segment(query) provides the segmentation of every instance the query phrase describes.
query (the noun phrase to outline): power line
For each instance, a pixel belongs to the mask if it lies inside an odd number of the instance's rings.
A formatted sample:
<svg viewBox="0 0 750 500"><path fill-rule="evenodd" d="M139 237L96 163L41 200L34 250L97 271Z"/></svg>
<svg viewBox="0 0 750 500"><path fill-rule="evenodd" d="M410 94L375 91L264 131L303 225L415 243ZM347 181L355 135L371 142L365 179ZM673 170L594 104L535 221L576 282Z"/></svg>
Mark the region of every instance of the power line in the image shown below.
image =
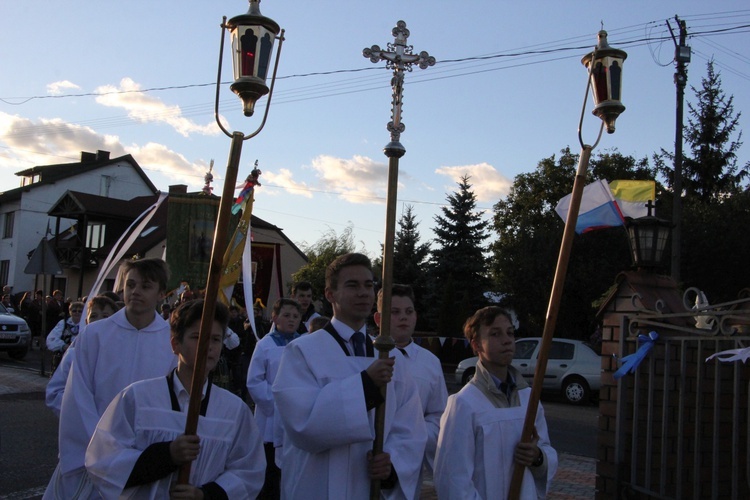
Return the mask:
<svg viewBox="0 0 750 500"><path fill-rule="evenodd" d="M10 105L23 105L33 100L48 99L59 99L77 97L98 97L115 94L142 93L177 90L212 86L216 83L199 83L191 84L153 87L142 89L115 90L103 92L89 92L73 94L55 95L42 95L22 97L0 97L0 101ZM593 46L589 43L578 45L499 53L451 59L439 60L436 64L450 64L507 59L590 49ZM381 71L385 69L380 67L367 67L365 68L344 69L278 76L277 80L281 80L340 74L357 73L367 71ZM750 24L694 31L691 37L750 32ZM668 39L666 35L659 37L643 37L630 40L620 40L617 45L624 47L641 45L656 41L662 41ZM10 102L19 98L21 102ZM619 30L613 30L614 34ZM232 82L221 82L227 84Z"/></svg>

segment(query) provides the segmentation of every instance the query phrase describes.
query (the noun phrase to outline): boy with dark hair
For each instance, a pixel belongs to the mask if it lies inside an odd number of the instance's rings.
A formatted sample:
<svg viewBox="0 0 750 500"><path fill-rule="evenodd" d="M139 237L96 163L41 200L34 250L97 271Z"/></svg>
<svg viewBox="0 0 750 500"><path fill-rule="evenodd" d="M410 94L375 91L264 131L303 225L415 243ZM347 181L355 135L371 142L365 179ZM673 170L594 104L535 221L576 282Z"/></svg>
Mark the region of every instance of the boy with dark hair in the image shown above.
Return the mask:
<svg viewBox="0 0 750 500"><path fill-rule="evenodd" d="M64 391L60 417L59 444L60 461L44 495L44 499L98 498L86 473L84 462L86 448L100 417L118 392L135 381L166 375L176 365L177 359L170 347L169 325L156 311L157 305L164 299L169 269L162 259L143 259L133 261L126 261L123 265L125 307L106 319L91 324L76 338L75 359Z"/></svg>
<svg viewBox="0 0 750 500"><path fill-rule="evenodd" d="M168 375L133 383L119 393L108 406L97 426L86 453L86 467L103 498L127 497L145 499L180 498L255 498L261 486L265 461L260 446L260 436L245 403L230 392L212 384L207 375L216 367L222 348L228 316L227 307L219 302L215 305L213 321L207 348L202 407L198 422L197 436L184 434L203 309L203 300L195 300L180 305L171 316L171 347L179 359L177 368ZM187 462L192 462L189 484L175 485L177 471Z"/></svg>
<svg viewBox="0 0 750 500"><path fill-rule="evenodd" d="M427 439L417 387L403 366L403 358L375 359L372 343L363 331L375 300L373 272L369 258L363 254L349 253L337 258L327 267L325 297L333 306L334 316L324 329L301 336L284 349L273 389L277 410L284 429L282 489L284 498L326 499L368 498L371 480L380 480L383 494L388 498L416 498L418 494L417 480ZM382 401L382 389L387 391L382 453L372 456L372 442L375 437L374 410Z"/></svg>
<svg viewBox="0 0 750 500"><path fill-rule="evenodd" d="M302 281L294 284L292 288L292 299L296 300L300 305L302 310L302 315L300 324L298 328L298 333L303 334L308 332L310 320L320 316L316 311L313 302L313 291L311 283L306 281Z"/></svg>
<svg viewBox="0 0 750 500"><path fill-rule="evenodd" d="M461 391L449 397L447 407L442 418L435 464L435 487L440 498L504 498L508 493L515 463L525 466L520 498L545 498L549 484L557 469L557 454L550 442L543 410L540 404L536 418L533 442L520 442L531 389L518 371L511 364L515 351L515 332L510 315L500 307L490 306L479 310L465 322L464 333L478 357L475 376Z"/></svg>
<svg viewBox="0 0 750 500"><path fill-rule="evenodd" d="M280 298L274 304L272 310L272 330L257 343L250 362L246 383L248 391L255 405L255 417L264 445L267 465L265 482L259 499L280 499L280 483L281 473L275 455L275 449L282 447L280 426L275 410L272 388L278 369L282 353L288 343L300 336L297 330L302 312L300 304L291 298Z"/></svg>
<svg viewBox="0 0 750 500"><path fill-rule="evenodd" d="M441 417L445 408L448 394L441 363L437 357L429 351L415 344L412 339L417 321L414 293L410 285L393 284L392 289L390 334L399 350L404 356L404 362L418 387L428 437L424 459L424 464L431 474L433 468ZM374 316L376 324L381 326L383 302L383 289L378 292L377 311Z"/></svg>

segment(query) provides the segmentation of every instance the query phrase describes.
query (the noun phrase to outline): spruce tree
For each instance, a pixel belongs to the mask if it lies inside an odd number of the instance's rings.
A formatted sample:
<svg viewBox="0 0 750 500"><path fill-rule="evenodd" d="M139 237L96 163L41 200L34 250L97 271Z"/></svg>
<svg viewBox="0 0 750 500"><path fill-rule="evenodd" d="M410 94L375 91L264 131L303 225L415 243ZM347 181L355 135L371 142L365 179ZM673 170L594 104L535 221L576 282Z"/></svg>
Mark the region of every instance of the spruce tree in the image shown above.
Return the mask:
<svg viewBox="0 0 750 500"><path fill-rule="evenodd" d="M458 191L447 196L448 206L441 208L442 215L435 216L436 225L434 229L436 246L431 255L430 274L433 281L432 292L432 318L437 321L437 333L442 336L461 336L461 328L466 318L486 303L484 295L490 289L490 281L487 275L487 265L485 241L488 237L488 222L483 220L481 213L476 210L476 197L469 183L469 176L464 176L459 183Z"/></svg>
<svg viewBox="0 0 750 500"><path fill-rule="evenodd" d="M683 179L684 195L688 201L692 199L702 203L713 203L740 191L743 179L748 175L748 164L740 168L737 162L737 152L741 145L742 132L737 130L741 113L734 113L733 96L727 96L722 89L720 74L715 71L712 59L707 64L707 75L702 79L700 89L691 87L697 99L697 104L688 103L689 118L684 133L684 138L690 153L683 158ZM657 158L657 164L661 173L667 178L668 185L672 188L673 178L672 165L674 158L673 154L663 150ZM664 158L670 159L669 165L665 164Z"/></svg>
<svg viewBox="0 0 750 500"><path fill-rule="evenodd" d="M429 245L425 243L420 243L420 234L418 230L418 223L414 214L412 205L407 205L403 214L398 222L399 226L395 236L393 282L410 285L413 289L415 294L415 305L418 315L417 330L428 330L426 303L427 277L427 259L429 255Z"/></svg>

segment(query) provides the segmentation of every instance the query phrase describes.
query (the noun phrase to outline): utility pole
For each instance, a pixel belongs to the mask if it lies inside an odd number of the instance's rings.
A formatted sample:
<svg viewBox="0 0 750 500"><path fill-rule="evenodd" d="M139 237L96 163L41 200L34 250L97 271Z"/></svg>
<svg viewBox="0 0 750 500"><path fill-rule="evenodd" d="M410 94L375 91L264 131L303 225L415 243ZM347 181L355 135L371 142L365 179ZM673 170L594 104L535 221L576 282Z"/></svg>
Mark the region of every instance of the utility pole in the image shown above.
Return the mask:
<svg viewBox="0 0 750 500"><path fill-rule="evenodd" d="M673 224L671 262L671 276L678 284L680 280L681 252L682 206L682 170L683 148L683 122L684 92L687 81L687 65L691 58L691 49L686 44L687 30L685 21L675 15L675 20L679 28L679 44L676 38L668 19L667 24L675 45L675 54L676 70L674 77L676 88L676 121L673 190L673 209L672 218Z"/></svg>

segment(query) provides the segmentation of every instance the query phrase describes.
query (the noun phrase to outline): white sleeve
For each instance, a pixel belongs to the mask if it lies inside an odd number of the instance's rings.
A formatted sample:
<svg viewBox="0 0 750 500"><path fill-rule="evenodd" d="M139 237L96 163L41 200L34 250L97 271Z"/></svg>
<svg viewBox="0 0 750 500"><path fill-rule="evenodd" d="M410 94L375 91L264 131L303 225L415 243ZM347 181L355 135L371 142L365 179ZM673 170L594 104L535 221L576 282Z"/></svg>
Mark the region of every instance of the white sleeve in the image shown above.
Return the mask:
<svg viewBox="0 0 750 500"><path fill-rule="evenodd" d="M261 437L248 406L244 405L240 417L236 423L236 430L234 439L225 464L224 471L214 480L224 490L229 498L246 498L253 499L257 497L263 486L265 479L266 460Z"/></svg>
<svg viewBox="0 0 750 500"><path fill-rule="evenodd" d="M240 344L240 340L238 335L231 329L227 327L226 331L226 335L224 341L224 345L227 349L231 350L237 348Z"/></svg>
<svg viewBox="0 0 750 500"><path fill-rule="evenodd" d="M272 389L267 377L269 366L268 352L264 341L258 344L253 352L248 370L246 384L248 391L256 406L256 413L260 410L265 416L269 417L274 414L274 403Z"/></svg>
<svg viewBox="0 0 750 500"><path fill-rule="evenodd" d="M60 320L50 332L46 339L46 345L48 350L53 351L59 351L63 349L66 345L62 339L62 335L64 331L66 320Z"/></svg>
<svg viewBox="0 0 750 500"><path fill-rule="evenodd" d="M298 448L310 453L317 453L353 443L372 440L372 433L367 411L361 375L358 371L342 378L319 381L297 343L292 341L283 351L279 368L273 387L273 393L285 433L285 439Z"/></svg>
<svg viewBox="0 0 750 500"><path fill-rule="evenodd" d="M76 357L66 383L62 402L60 420L60 456L61 472L66 473L82 466L86 448L99 420L99 415L95 401L93 373L95 368L99 347L97 340L94 335L88 335L84 332L76 338Z"/></svg>
<svg viewBox="0 0 750 500"><path fill-rule="evenodd" d="M63 356L59 365L53 374L46 388L46 394L45 401L47 406L59 417L61 412L62 402L65 387L72 365L75 353L75 348L69 348Z"/></svg>
<svg viewBox="0 0 750 500"><path fill-rule="evenodd" d="M115 397L105 411L93 434L85 454L85 465L91 479L104 498L119 498L138 459L144 451L136 448L136 435L135 424L137 404L133 393L129 386Z"/></svg>
<svg viewBox="0 0 750 500"><path fill-rule="evenodd" d="M440 421L446 407L448 396L447 388L441 367L432 382L429 395L426 402L423 402L425 408L424 415L425 423L427 428L428 438L425 455L429 468L433 469L440 428Z"/></svg>

